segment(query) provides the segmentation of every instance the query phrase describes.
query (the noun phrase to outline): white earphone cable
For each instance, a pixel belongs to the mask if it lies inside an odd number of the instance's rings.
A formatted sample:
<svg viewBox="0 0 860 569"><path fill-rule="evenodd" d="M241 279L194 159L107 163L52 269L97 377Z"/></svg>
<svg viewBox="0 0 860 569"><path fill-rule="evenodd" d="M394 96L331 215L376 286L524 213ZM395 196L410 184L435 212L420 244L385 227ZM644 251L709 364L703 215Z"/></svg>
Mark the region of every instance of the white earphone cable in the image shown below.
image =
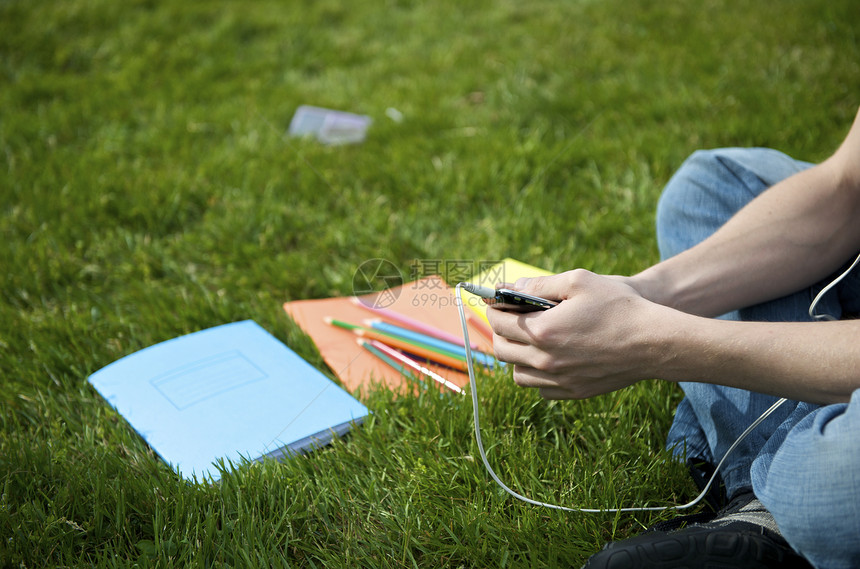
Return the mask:
<svg viewBox="0 0 860 569"><path fill-rule="evenodd" d="M468 283L458 283L455 289L456 301L465 342L466 357L468 374L470 379L475 435L480 456L486 469L495 482L510 495L529 504L570 512L597 513L641 512L650 511L679 510L687 509L699 503L708 492L726 459L747 436L752 431L786 401L786 398L779 399L746 429L729 448L720 461L700 494L690 502L682 505L668 506L640 506L616 508L596 508L570 507L534 500L518 493L507 486L497 475L489 463L482 441L480 424L478 390L471 349L468 329L461 292L463 285Z"/></svg>
<svg viewBox="0 0 860 569"><path fill-rule="evenodd" d="M860 262L860 253L858 255L850 266L842 273L820 291L814 298L809 307L808 312L810 317L815 320L832 321L837 319L831 315L825 314L815 315L815 309L817 305L824 296L826 294L849 274Z"/></svg>

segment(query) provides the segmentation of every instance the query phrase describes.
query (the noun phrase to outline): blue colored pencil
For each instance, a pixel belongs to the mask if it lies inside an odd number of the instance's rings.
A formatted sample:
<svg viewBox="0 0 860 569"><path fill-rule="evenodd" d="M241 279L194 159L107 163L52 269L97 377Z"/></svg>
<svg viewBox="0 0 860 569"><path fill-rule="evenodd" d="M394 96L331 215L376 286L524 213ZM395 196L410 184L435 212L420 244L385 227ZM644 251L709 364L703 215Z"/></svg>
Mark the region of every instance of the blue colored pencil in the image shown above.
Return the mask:
<svg viewBox="0 0 860 569"><path fill-rule="evenodd" d="M453 357L465 358L465 346L458 345L411 330L382 321L382 320L375 319L364 322L371 328L405 339L436 347L440 350L450 353ZM472 354L475 361L486 367L492 367L498 364L494 357L483 352L473 350Z"/></svg>

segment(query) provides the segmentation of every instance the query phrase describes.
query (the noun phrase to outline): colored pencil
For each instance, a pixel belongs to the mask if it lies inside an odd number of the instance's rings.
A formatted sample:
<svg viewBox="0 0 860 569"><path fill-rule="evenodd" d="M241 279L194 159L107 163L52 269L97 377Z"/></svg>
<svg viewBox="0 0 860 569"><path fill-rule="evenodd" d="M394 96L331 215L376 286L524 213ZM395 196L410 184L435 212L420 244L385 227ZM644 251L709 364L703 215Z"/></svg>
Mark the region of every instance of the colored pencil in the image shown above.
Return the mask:
<svg viewBox="0 0 860 569"><path fill-rule="evenodd" d="M388 309L371 306L366 304L356 297L352 297L352 302L361 307L382 317L402 325L430 336L462 346L466 346L464 340L458 336L432 326L421 321ZM473 344L471 349L478 349L478 346Z"/></svg>
<svg viewBox="0 0 860 569"><path fill-rule="evenodd" d="M493 341L493 331L486 322L479 316L470 311L466 311L466 316L467 320L488 340L491 342Z"/></svg>
<svg viewBox="0 0 860 569"><path fill-rule="evenodd" d="M330 324L343 329L350 330L357 334L362 335L366 333L373 333L377 339L382 338L390 340L396 340L400 342L411 345L422 350L422 354L425 352L431 352L444 357L457 359L465 361L465 350L457 346L455 350L447 349L428 343L414 337L406 337L402 335L387 331L375 330L369 328L328 317L323 320Z"/></svg>
<svg viewBox="0 0 860 569"><path fill-rule="evenodd" d="M385 333L401 337L405 339L414 341L436 347L443 351L448 352L459 357L465 355L465 346L455 344L411 330L394 325L378 319L373 319L363 322L369 327ZM475 361L487 367L493 367L496 363L495 358L482 351L473 349L472 354Z"/></svg>
<svg viewBox="0 0 860 569"><path fill-rule="evenodd" d="M387 354L377 346L374 345L359 338L357 343L402 375L412 378L419 382L422 386L426 388L426 384L418 377L414 373L411 368L408 368L400 363L394 358Z"/></svg>
<svg viewBox="0 0 860 569"><path fill-rule="evenodd" d="M377 340L388 345L414 355L425 360L463 371L467 371L465 358L461 359L420 344L406 340L374 330L360 329L356 329L352 331L360 337L370 340Z"/></svg>
<svg viewBox="0 0 860 569"><path fill-rule="evenodd" d="M357 328L361 328L361 326L353 324L340 320L330 317L324 317L323 320L328 324L341 328L348 330L356 329Z"/></svg>
<svg viewBox="0 0 860 569"><path fill-rule="evenodd" d="M426 342L427 338L420 335L407 337L390 329L386 331L368 328L329 317L323 319L329 324L352 332L361 337L377 340L381 342L414 355L425 360L462 371L467 371L465 349L460 346L454 346L453 350L440 347ZM476 351L473 355L473 360L486 367L491 368L497 365L505 365L496 361L494 357L482 352Z"/></svg>
<svg viewBox="0 0 860 569"><path fill-rule="evenodd" d="M425 376L458 393L462 394L465 392L460 387L444 378L440 375L416 362L398 351L383 343L376 340L371 340L370 344L380 351L406 366Z"/></svg>

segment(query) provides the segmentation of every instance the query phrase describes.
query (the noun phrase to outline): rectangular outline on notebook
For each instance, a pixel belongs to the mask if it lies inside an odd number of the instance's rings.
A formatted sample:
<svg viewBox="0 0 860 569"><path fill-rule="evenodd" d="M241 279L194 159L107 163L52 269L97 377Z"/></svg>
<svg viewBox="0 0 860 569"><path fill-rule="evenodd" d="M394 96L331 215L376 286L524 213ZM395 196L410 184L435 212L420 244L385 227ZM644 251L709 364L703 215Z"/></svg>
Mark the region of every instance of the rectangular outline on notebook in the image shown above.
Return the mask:
<svg viewBox="0 0 860 569"><path fill-rule="evenodd" d="M238 350L232 350L193 362L154 377L148 382L175 407L180 411L223 393L266 378L269 376Z"/></svg>

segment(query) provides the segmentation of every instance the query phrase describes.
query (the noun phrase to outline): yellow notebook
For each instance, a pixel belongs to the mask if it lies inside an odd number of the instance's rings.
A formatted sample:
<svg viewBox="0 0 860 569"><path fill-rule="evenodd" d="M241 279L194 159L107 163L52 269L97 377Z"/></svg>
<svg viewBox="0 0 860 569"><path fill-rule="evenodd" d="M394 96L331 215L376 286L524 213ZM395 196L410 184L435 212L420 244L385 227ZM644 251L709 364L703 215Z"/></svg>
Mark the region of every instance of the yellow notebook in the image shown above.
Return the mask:
<svg viewBox="0 0 860 569"><path fill-rule="evenodd" d="M508 258L472 278L471 283L494 288L501 283L513 284L520 278L526 277L547 276L553 273L544 269L533 266L511 258ZM486 304L478 297L467 292L463 292L463 303L470 308L486 322Z"/></svg>

